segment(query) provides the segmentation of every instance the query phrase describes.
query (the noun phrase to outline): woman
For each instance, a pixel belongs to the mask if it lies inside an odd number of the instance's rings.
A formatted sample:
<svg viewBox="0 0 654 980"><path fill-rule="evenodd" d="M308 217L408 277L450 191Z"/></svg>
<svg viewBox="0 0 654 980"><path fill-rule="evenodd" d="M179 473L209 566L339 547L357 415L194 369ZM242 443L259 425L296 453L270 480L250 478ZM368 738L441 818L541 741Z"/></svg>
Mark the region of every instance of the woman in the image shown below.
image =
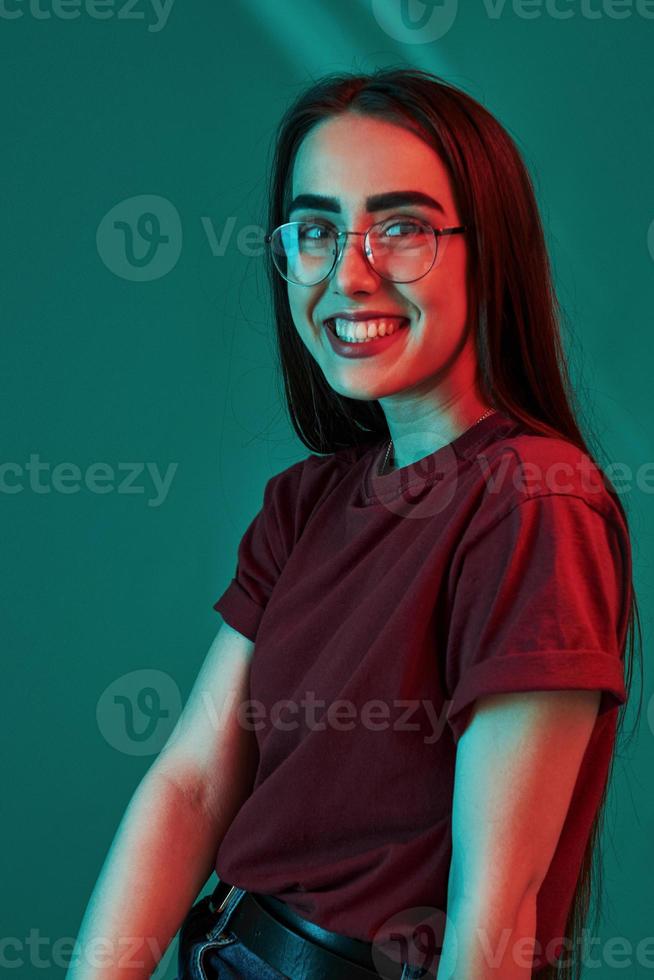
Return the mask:
<svg viewBox="0 0 654 980"><path fill-rule="evenodd" d="M242 537L234 579L214 606L225 620L173 736L154 764L121 839L84 938L111 918L166 945L181 923L178 978L217 977L348 977L578 977L578 935L587 913L591 865L612 762L620 706L625 704L624 652L637 615L626 516L614 489L594 462L575 421L542 229L528 173L512 140L496 120L471 97L424 71L400 68L324 77L302 94L281 121L271 181L268 252L285 395L294 427L311 454L267 481L262 507ZM221 881L216 891L184 914L214 868ZM148 883L166 855L166 898ZM249 697L255 718L236 711ZM215 709L225 711L216 737Z"/></svg>

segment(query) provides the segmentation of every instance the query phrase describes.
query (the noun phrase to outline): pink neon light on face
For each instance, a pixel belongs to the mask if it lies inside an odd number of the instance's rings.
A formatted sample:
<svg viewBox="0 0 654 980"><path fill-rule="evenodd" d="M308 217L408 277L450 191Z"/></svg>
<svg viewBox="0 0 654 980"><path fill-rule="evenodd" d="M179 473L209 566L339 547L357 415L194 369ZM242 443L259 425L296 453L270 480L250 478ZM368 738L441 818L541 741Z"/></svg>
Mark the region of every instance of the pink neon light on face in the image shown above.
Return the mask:
<svg viewBox="0 0 654 980"><path fill-rule="evenodd" d="M403 399L420 397L437 386L440 398L450 400L473 385L475 362L472 333L464 343L467 314L466 277L467 245L465 235L440 238L438 256L434 267L422 278L410 283L395 283L381 278L368 264L363 254L363 237L349 236L338 264L329 277L313 287L287 283L290 310L298 333L334 390L349 397L370 400L407 392ZM339 229L364 231L377 221L393 217L416 217L438 228L461 225L447 172L438 154L413 133L383 120L347 114L326 120L308 134L298 151L292 177L291 199L310 193L336 199L340 212L308 206L290 212L286 220L320 219ZM409 317L408 333L390 343L378 342L379 354L349 357L337 353L324 325L324 318L336 311L380 311ZM433 199L437 206L397 204L382 211L368 211L365 204L369 196L400 190L419 191Z"/></svg>

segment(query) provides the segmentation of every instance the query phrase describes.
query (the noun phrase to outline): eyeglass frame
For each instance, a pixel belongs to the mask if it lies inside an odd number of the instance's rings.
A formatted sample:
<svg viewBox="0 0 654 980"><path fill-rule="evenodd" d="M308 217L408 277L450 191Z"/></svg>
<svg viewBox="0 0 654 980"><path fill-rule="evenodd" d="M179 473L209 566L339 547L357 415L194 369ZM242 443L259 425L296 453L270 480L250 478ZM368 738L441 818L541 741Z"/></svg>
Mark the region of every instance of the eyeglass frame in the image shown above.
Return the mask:
<svg viewBox="0 0 654 980"><path fill-rule="evenodd" d="M402 284L418 281L432 270L438 254L438 237L448 236L468 231L473 226L469 225L452 226L438 229L423 219L415 216L402 216L409 220L413 220L432 230L436 246L433 259L428 269L419 276L411 280L394 280L384 276L374 267L369 258L367 252L369 248L368 236L371 230L377 226L393 219L383 219L372 224L366 231L362 232L347 230L334 231L337 244L336 253L330 269L322 278L313 283L298 283L284 275L279 268L273 257L273 264L282 277L293 285L309 287L317 285L329 277L342 257L344 247L342 243L349 235L365 236L363 254L370 269L386 281ZM273 234L286 225L293 224L313 223L319 225L324 223L317 219L305 221L299 220L283 222L264 237L265 244L271 244Z"/></svg>

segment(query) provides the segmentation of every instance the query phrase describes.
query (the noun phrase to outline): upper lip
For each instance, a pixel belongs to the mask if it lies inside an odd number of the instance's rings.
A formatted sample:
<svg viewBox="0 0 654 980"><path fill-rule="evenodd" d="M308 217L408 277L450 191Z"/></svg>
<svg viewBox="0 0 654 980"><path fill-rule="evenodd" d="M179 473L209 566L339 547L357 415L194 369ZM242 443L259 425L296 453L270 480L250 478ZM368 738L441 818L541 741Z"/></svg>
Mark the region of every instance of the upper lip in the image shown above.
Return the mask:
<svg viewBox="0 0 654 980"><path fill-rule="evenodd" d="M323 323L336 318L354 321L360 321L369 319L402 318L409 319L404 314L385 311L369 310L362 310L358 311L342 311L331 314L323 319Z"/></svg>

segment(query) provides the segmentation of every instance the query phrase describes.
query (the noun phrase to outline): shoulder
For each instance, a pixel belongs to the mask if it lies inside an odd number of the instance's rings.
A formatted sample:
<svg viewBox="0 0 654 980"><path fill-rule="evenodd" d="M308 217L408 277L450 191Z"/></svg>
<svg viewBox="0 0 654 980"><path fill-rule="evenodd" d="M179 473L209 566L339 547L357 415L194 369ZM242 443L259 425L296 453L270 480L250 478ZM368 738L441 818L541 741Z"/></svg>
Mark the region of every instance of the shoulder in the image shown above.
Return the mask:
<svg viewBox="0 0 654 980"><path fill-rule="evenodd" d="M321 455L310 453L270 477L267 483L272 487L296 488L300 490L307 491L313 486L319 487L336 479L348 471L351 467L369 447L346 447L331 453Z"/></svg>
<svg viewBox="0 0 654 980"><path fill-rule="evenodd" d="M624 530L624 517L615 492L608 479L589 454L565 438L540 435L517 430L475 454L471 460L475 474L475 526L486 529L517 509L523 510L528 501L541 501L541 507L546 501L549 510L572 508L591 511Z"/></svg>
<svg viewBox="0 0 654 980"><path fill-rule="evenodd" d="M353 446L344 448L328 454L322 455L311 453L270 477L265 488L264 499L265 505L278 513L293 521L297 533L304 527L310 516L330 495L337 486L351 471L353 466L369 448L368 446Z"/></svg>

